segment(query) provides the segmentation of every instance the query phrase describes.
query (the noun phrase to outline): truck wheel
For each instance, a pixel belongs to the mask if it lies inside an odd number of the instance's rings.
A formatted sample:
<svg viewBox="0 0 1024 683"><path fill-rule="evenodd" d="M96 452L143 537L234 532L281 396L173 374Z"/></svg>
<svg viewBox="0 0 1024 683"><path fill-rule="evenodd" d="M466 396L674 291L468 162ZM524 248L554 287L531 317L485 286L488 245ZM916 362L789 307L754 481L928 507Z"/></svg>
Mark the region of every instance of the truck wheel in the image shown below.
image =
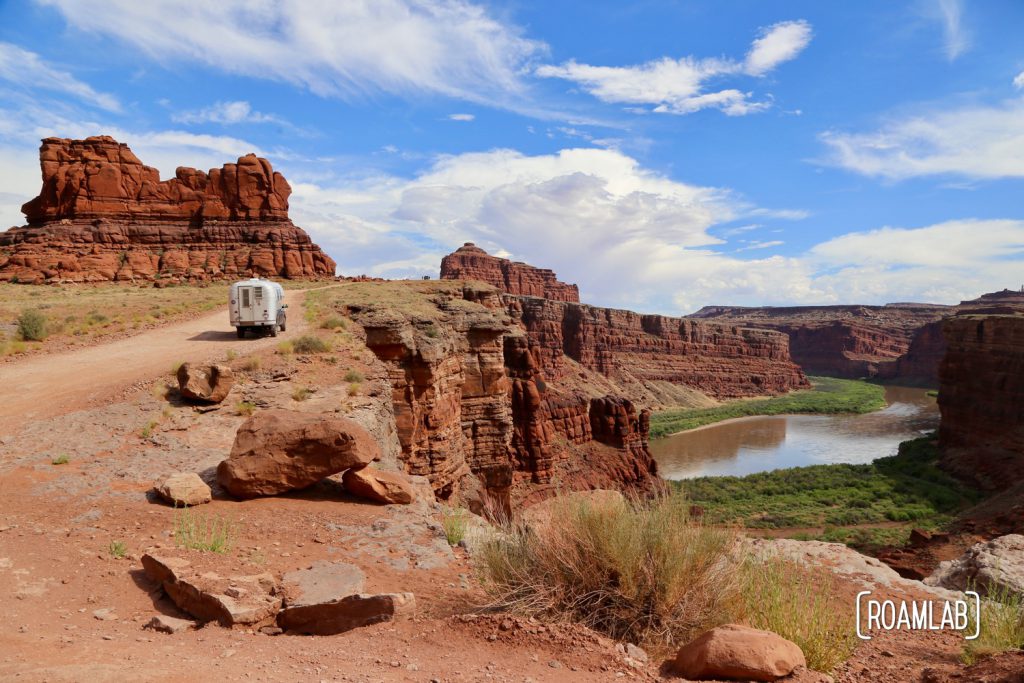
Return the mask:
<svg viewBox="0 0 1024 683"><path fill-rule="evenodd" d="M277 337L278 335L278 327L276 324L270 327L270 336L273 337Z"/></svg>
<svg viewBox="0 0 1024 683"><path fill-rule="evenodd" d="M243 339L245 335L245 328L243 327L237 327L236 330L237 336L239 339Z"/></svg>

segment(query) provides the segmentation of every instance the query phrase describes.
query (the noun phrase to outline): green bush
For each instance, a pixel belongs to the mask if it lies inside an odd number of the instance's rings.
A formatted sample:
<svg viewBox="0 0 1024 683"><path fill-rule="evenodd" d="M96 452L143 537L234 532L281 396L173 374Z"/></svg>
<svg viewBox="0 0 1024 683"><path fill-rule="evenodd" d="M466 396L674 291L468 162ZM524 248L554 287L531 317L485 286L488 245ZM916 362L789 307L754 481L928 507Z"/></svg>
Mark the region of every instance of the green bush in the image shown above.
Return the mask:
<svg viewBox="0 0 1024 683"><path fill-rule="evenodd" d="M311 335L305 335L295 340L292 344L292 348L295 353L302 354L315 354L327 352L331 350L329 345L324 341L318 337Z"/></svg>
<svg viewBox="0 0 1024 683"><path fill-rule="evenodd" d="M19 338L24 341L42 341L47 337L48 331L47 318L39 311L34 309L30 309L22 312L17 321L17 330Z"/></svg>

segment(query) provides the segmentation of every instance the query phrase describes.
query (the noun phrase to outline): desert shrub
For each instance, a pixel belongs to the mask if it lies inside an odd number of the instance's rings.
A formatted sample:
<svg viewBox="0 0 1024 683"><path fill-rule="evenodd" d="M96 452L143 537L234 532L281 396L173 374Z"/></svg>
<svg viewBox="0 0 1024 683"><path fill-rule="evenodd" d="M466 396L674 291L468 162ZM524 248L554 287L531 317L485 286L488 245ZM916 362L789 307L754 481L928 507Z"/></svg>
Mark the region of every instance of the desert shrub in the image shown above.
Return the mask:
<svg viewBox="0 0 1024 683"><path fill-rule="evenodd" d="M116 559L120 559L126 556L127 552L127 546L123 541L117 540L112 540L108 547L108 551L111 556Z"/></svg>
<svg viewBox="0 0 1024 683"><path fill-rule="evenodd" d="M311 388L301 387L295 389L292 394L292 399L299 402L308 400L314 392Z"/></svg>
<svg viewBox="0 0 1024 683"><path fill-rule="evenodd" d="M259 357L250 357L245 359L241 366L241 370L248 372L253 372L258 371L261 367L261 362Z"/></svg>
<svg viewBox="0 0 1024 683"><path fill-rule="evenodd" d="M62 454L51 459L51 464L55 466L61 465L68 464L70 460L68 454Z"/></svg>
<svg viewBox="0 0 1024 683"><path fill-rule="evenodd" d="M343 330L347 328L347 324L344 319L336 316L331 316L323 321L321 324L321 328L330 330L341 329Z"/></svg>
<svg viewBox="0 0 1024 683"><path fill-rule="evenodd" d="M253 403L246 401L241 401L236 404L235 409L237 414L245 417L251 416L255 411L256 407Z"/></svg>
<svg viewBox="0 0 1024 683"><path fill-rule="evenodd" d="M835 597L833 589L833 575L825 568L812 568L779 558L771 558L765 561L749 561L745 569L744 583L745 611L746 620L754 627L774 632L797 644L805 654L809 668L828 673L851 655L858 642L852 610L842 608L843 602Z"/></svg>
<svg viewBox="0 0 1024 683"><path fill-rule="evenodd" d="M24 341L43 341L48 334L46 317L39 311L34 309L29 309L22 312L17 321L17 330L19 338Z"/></svg>
<svg viewBox="0 0 1024 683"><path fill-rule="evenodd" d="M141 428L139 434L142 439L149 439L152 435L155 429L158 425L158 421L156 419L152 419L145 425Z"/></svg>
<svg viewBox="0 0 1024 683"><path fill-rule="evenodd" d="M281 341L277 346L276 352L280 355L291 355L295 349L293 341Z"/></svg>
<svg viewBox="0 0 1024 683"><path fill-rule="evenodd" d="M229 349L226 353L225 357L228 362L235 360L238 356L237 351Z"/></svg>
<svg viewBox="0 0 1024 683"><path fill-rule="evenodd" d="M1024 596L1003 587L987 590L986 600L981 604L981 622L980 635L976 640L965 641L960 660L969 665L984 657L1024 647ZM978 629L973 608L969 613L969 621L966 634L972 634ZM974 586L969 586L973 591L978 589Z"/></svg>
<svg viewBox="0 0 1024 683"><path fill-rule="evenodd" d="M461 508L444 507L442 511L442 528L449 545L455 546L465 538L467 527L467 512Z"/></svg>
<svg viewBox="0 0 1024 683"><path fill-rule="evenodd" d="M359 394L361 390L361 382L350 382L348 386L348 396L355 396Z"/></svg>
<svg viewBox="0 0 1024 683"><path fill-rule="evenodd" d="M592 502L578 497L555 500L549 515L534 523L509 525L482 543L478 558L482 581L494 607L545 618L577 621L619 640L665 645L683 644L702 630L731 620L742 612L740 565L729 557L737 539L734 531L703 526L689 518L689 502L681 495L672 493L648 503L614 501Z"/></svg>
<svg viewBox="0 0 1024 683"><path fill-rule="evenodd" d="M362 382L365 378L363 374L357 370L351 369L345 373L344 380L347 382Z"/></svg>
<svg viewBox="0 0 1024 683"><path fill-rule="evenodd" d="M330 351L329 345L324 341L318 337L311 335L305 335L293 341L293 348L295 353L304 354L315 354Z"/></svg>
<svg viewBox="0 0 1024 683"><path fill-rule="evenodd" d="M175 526L174 535L176 544L183 548L220 553L226 553L232 548L233 526L228 519L218 516L214 517L199 513L186 506L177 510L175 514Z"/></svg>

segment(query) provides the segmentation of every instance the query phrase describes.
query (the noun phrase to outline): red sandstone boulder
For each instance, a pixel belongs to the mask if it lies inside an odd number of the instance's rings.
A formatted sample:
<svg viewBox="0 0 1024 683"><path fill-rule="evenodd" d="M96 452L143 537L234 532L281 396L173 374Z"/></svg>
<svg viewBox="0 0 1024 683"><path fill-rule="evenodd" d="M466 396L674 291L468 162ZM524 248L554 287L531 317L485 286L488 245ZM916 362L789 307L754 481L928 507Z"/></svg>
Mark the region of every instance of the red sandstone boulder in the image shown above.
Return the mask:
<svg viewBox="0 0 1024 683"><path fill-rule="evenodd" d="M202 366L184 362L178 369L176 376L181 396L185 399L211 403L219 403L225 399L234 385L234 378L232 369L228 365L214 364Z"/></svg>
<svg viewBox="0 0 1024 683"><path fill-rule="evenodd" d="M355 496L385 504L408 504L412 502L414 496L411 484L406 477L402 474L377 470L371 467L353 468L346 471L343 476L343 483L347 491Z"/></svg>
<svg viewBox="0 0 1024 683"><path fill-rule="evenodd" d="M231 494L241 498L273 495L310 486L325 477L355 467L360 469L381 456L379 447L369 433L354 421L346 418L276 409L258 412L240 426L230 456L218 465L218 480Z"/></svg>
<svg viewBox="0 0 1024 683"><path fill-rule="evenodd" d="M685 678L697 680L714 680L773 681L791 673L798 667L806 666L805 656L797 645L771 632L734 624L729 624L712 629L679 649L672 665L674 670Z"/></svg>

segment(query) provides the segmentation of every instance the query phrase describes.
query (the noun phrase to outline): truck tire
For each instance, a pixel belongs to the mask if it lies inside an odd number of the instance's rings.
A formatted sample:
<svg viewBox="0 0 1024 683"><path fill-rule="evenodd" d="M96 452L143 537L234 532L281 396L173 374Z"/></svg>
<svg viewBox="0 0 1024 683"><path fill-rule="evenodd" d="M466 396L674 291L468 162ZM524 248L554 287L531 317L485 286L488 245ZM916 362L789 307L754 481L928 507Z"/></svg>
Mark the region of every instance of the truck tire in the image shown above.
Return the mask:
<svg viewBox="0 0 1024 683"><path fill-rule="evenodd" d="M278 335L278 327L276 324L270 327L270 336L273 337L277 337Z"/></svg>
<svg viewBox="0 0 1024 683"><path fill-rule="evenodd" d="M246 331L244 327L237 327L236 330L237 336L239 339L243 339L245 335L245 331Z"/></svg>

